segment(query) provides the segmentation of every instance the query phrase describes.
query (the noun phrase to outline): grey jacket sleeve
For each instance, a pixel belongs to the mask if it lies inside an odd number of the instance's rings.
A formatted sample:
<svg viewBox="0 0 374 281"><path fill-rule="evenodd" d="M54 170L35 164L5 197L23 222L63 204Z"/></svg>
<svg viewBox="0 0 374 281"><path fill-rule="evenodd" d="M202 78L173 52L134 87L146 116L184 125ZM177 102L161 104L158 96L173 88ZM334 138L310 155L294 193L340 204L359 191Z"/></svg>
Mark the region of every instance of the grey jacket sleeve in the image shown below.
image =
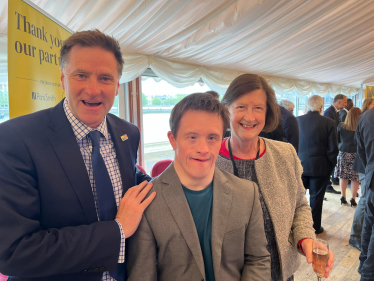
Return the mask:
<svg viewBox="0 0 374 281"><path fill-rule="evenodd" d="M241 280L251 280L255 281L266 280L271 280L270 254L268 252L266 248L267 244L264 228L263 214L259 198L259 193L258 188L256 184L254 184L253 205L252 213L250 219L246 232L245 249L245 264L243 269L242 274Z"/></svg>
<svg viewBox="0 0 374 281"><path fill-rule="evenodd" d="M294 151L292 151L293 157L295 164L295 171L297 182L298 189L297 191L296 206L295 213L292 225L292 230L294 241L293 245L298 246L299 241L305 238L310 238L315 239L315 232L313 226L313 221L311 213L311 209L305 196L305 189L303 185L301 177L303 172L303 168L302 167L299 159ZM301 254L302 252L298 249Z"/></svg>
<svg viewBox="0 0 374 281"><path fill-rule="evenodd" d="M137 230L132 237L128 239L127 245L129 252L128 251L127 265L128 281L136 281L140 280L145 281L157 281L157 248L156 241L152 233L152 231L146 218L143 213L143 217Z"/></svg>

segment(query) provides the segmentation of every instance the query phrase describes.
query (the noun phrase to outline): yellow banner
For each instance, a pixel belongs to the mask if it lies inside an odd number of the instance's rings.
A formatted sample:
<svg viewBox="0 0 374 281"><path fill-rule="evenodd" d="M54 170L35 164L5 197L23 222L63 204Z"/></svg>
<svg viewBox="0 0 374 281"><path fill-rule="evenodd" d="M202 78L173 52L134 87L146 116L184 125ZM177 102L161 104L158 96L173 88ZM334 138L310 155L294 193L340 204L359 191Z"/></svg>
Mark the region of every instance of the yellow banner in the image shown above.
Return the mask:
<svg viewBox="0 0 374 281"><path fill-rule="evenodd" d="M374 98L374 86L366 86L366 98Z"/></svg>
<svg viewBox="0 0 374 281"><path fill-rule="evenodd" d="M31 113L36 111L54 106L64 97L64 93L61 88L59 62L59 51L63 41L71 35L71 33L27 3L21 0L12 0L8 2L8 71L9 93L9 102L10 118Z"/></svg>

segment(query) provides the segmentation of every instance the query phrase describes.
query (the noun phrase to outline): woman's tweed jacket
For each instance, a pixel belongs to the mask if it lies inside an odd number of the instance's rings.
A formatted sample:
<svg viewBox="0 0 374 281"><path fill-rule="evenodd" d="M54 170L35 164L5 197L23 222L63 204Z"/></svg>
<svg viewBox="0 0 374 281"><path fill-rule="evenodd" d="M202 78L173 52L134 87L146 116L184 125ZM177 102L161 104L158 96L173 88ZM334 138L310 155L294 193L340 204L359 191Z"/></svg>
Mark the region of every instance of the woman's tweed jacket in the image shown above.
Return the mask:
<svg viewBox="0 0 374 281"><path fill-rule="evenodd" d="M295 273L299 266L300 262L298 252L298 242L304 238L310 238L315 239L315 232L310 208L305 195L305 190L301 179L302 171L302 166L293 146L287 143L265 139L266 151L262 157L255 161L255 169L259 187L262 193L273 223L279 253L282 275L282 279L286 280ZM233 168L231 160L219 154L215 165L222 170L233 173Z"/></svg>

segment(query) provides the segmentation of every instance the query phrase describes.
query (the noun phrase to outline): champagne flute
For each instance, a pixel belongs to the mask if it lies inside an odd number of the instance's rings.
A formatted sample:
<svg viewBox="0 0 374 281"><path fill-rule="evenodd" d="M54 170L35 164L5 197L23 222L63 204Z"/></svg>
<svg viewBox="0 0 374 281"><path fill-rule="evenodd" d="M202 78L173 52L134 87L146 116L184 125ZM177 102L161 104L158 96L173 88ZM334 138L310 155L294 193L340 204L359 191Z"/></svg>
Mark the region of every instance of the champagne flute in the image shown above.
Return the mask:
<svg viewBox="0 0 374 281"><path fill-rule="evenodd" d="M313 240L313 269L318 277L318 281L321 281L321 278L325 275L325 271L327 264L329 256L329 245L327 241L319 239L315 239L317 240Z"/></svg>

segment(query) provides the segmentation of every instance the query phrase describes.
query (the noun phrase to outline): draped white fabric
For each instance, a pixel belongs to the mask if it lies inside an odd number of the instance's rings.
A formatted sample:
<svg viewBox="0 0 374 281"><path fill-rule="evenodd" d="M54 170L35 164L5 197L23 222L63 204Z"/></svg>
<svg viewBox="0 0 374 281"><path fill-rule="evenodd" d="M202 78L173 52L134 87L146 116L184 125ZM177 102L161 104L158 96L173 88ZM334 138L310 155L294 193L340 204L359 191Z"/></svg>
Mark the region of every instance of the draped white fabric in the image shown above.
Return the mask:
<svg viewBox="0 0 374 281"><path fill-rule="evenodd" d="M122 81L128 81L140 75L148 67L168 82L179 87L192 84L201 78L212 88L223 89L240 73L255 73L265 76L280 94L291 91L302 97L312 93L324 96L329 93L333 96L339 93L349 95L359 91L360 83L374 84L374 5L372 1L364 0L304 0L123 0L31 0L37 5L74 31L97 28L119 40L126 62ZM0 0L0 34L7 34L7 0ZM0 71L5 68L3 63L0 47Z"/></svg>
<svg viewBox="0 0 374 281"><path fill-rule="evenodd" d="M225 90L233 79L244 72L240 72L231 70L209 68L199 66L173 62L155 57L142 55L124 55L125 65L123 71L123 76L121 79L121 83L130 81L142 74L148 67L152 69L155 74L175 86L180 88L195 84L201 77L211 89L215 90L221 94L223 94ZM338 94L343 94L349 96L357 93L359 89L348 87L343 87L338 85L322 84L305 81L290 79L264 75L264 78L269 82L280 96L293 91L300 97L304 97L310 94L316 94L325 97L329 92L332 97Z"/></svg>

